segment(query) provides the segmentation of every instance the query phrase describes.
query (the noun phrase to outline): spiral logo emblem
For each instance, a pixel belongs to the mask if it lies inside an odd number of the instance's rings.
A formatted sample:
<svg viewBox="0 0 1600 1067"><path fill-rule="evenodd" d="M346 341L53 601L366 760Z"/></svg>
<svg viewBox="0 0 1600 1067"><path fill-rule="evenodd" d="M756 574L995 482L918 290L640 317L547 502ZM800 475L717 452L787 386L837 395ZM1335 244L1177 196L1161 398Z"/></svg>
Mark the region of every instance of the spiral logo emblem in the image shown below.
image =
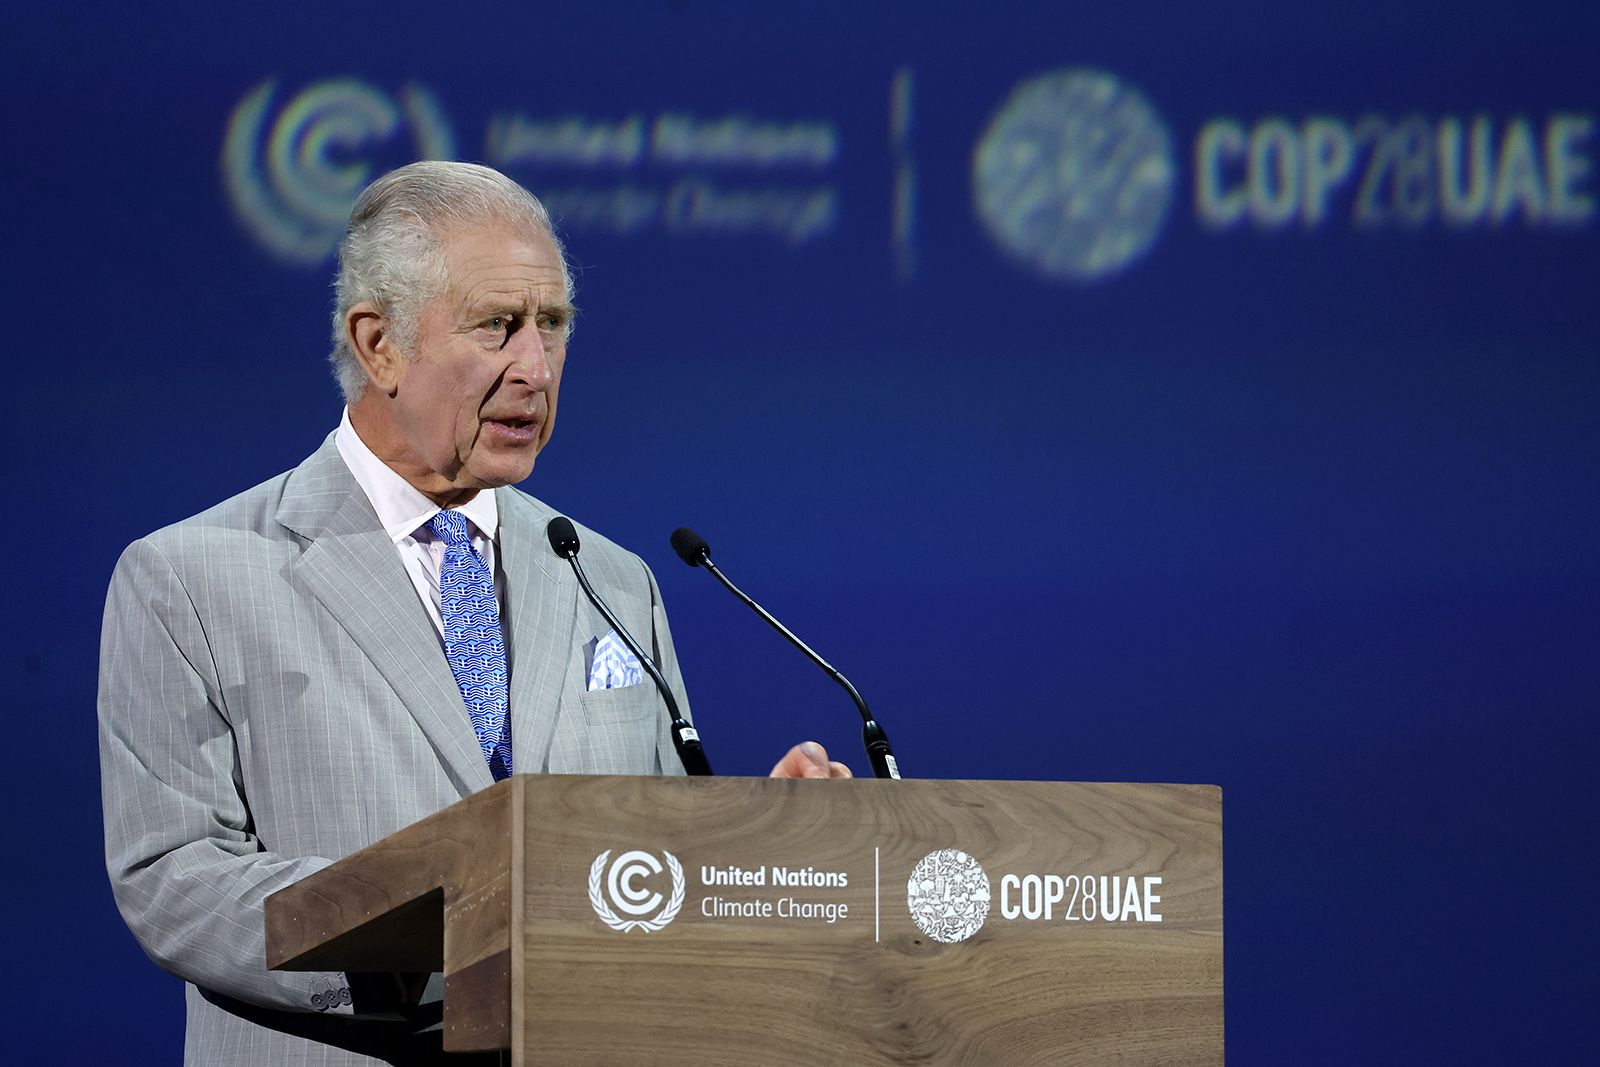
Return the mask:
<svg viewBox="0 0 1600 1067"><path fill-rule="evenodd" d="M914 868L907 883L907 903L913 920L924 934L941 943L956 943L972 937L984 924L991 905L991 888L986 873L976 859L958 849L941 849L926 855Z"/></svg>
<svg viewBox="0 0 1600 1067"><path fill-rule="evenodd" d="M1148 251L1161 233L1172 199L1177 173L1170 134L1157 113L1139 92L1102 71L1071 68L1043 74L1020 85L996 114L974 150L972 179L976 211L999 248L1047 278L1089 282L1119 272Z"/></svg>
<svg viewBox="0 0 1600 1067"><path fill-rule="evenodd" d="M403 127L410 127L416 159L453 159L453 137L440 105L429 91L415 83L403 86L395 99L360 80L344 79L317 82L288 101L274 119L271 114L277 83L270 78L252 89L233 110L225 138L221 161L224 180L234 211L247 230L268 252L290 263L318 264L332 252L358 193L378 172L373 156L389 146Z"/></svg>
<svg viewBox="0 0 1600 1067"><path fill-rule="evenodd" d="M612 862L610 849L598 855L591 866L588 882L589 900L597 916L611 928L623 932L639 928L648 932L659 931L672 921L681 909L685 899L685 878L681 863L670 852L662 851L671 879L670 895L666 897L648 887L648 879L663 872L663 864L654 854L639 850L624 851Z"/></svg>

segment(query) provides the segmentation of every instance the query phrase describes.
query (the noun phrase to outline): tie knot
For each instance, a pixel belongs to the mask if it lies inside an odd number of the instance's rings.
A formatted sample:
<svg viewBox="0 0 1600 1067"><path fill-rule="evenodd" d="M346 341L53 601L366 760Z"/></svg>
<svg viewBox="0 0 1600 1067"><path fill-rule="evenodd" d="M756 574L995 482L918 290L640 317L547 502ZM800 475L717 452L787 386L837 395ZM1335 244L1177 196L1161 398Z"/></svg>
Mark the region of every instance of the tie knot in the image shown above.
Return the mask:
<svg viewBox="0 0 1600 1067"><path fill-rule="evenodd" d="M470 545L467 519L457 511L446 509L440 511L428 524L430 529L449 546Z"/></svg>

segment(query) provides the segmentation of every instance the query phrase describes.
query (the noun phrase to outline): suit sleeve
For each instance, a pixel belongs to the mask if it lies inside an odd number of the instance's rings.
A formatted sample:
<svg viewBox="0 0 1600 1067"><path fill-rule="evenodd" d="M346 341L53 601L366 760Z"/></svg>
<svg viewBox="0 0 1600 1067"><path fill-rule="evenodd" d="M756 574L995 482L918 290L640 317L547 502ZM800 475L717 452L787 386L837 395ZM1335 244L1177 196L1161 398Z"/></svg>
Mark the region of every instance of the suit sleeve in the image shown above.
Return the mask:
<svg viewBox="0 0 1600 1067"><path fill-rule="evenodd" d="M235 741L203 623L173 566L157 545L145 539L128 548L116 567L108 596L102 634L98 704L106 860L116 902L133 935L158 965L195 985L246 1002L283 1009L351 1014L349 985L342 974L268 971L265 962L263 900L271 893L331 863L327 858L290 858L264 851L254 834L249 806L242 790Z"/></svg>

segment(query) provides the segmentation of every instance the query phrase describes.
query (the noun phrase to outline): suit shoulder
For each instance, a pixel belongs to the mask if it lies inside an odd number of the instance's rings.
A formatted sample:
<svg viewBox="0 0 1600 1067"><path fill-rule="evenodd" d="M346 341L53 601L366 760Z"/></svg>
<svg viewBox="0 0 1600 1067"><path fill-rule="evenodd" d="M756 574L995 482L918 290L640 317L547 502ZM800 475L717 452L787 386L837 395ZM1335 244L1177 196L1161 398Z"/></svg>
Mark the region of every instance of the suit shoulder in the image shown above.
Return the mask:
<svg viewBox="0 0 1600 1067"><path fill-rule="evenodd" d="M181 558L208 546L244 543L268 533L282 532L276 517L291 472L285 472L218 503L194 515L154 531L139 540L156 548L170 558Z"/></svg>

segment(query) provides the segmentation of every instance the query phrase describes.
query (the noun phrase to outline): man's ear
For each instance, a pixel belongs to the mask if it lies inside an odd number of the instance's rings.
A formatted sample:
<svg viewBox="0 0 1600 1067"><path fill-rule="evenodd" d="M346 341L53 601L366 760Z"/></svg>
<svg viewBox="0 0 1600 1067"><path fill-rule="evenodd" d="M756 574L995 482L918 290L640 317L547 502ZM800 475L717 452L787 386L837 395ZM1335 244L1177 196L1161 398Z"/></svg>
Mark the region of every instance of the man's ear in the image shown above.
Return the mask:
<svg viewBox="0 0 1600 1067"><path fill-rule="evenodd" d="M370 302L360 302L351 307L346 315L345 327L350 343L372 387L392 397L397 389L404 357L396 345L390 320Z"/></svg>

